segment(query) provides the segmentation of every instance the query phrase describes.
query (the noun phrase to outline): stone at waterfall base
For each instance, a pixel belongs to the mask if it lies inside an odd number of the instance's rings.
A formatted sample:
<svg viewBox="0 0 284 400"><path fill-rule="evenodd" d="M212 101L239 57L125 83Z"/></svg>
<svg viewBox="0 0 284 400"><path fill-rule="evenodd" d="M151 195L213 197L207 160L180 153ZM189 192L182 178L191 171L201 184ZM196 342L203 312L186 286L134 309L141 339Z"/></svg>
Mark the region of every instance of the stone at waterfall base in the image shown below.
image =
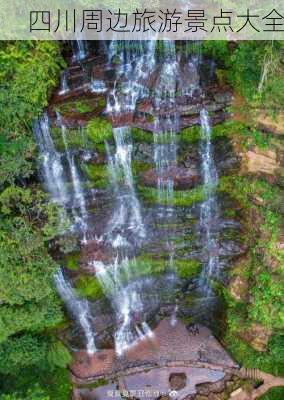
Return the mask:
<svg viewBox="0 0 284 400"><path fill-rule="evenodd" d="M147 390L153 393L167 394L174 391L178 393L169 398L183 400L196 393L196 385L204 383L214 383L224 379L227 369L237 368L236 364L230 357L206 327L198 326L194 333L190 333L181 321L173 323L171 319L163 319L154 331L154 336L141 340L131 347L119 358L113 349L100 350L90 357L83 351L76 353L74 362L71 368L74 383L87 385L104 378L108 383L97 388L81 389L82 399L108 400L107 393L111 390L111 386L116 386L123 390L129 391L134 390ZM154 400L160 396L154 395L146 398Z"/></svg>

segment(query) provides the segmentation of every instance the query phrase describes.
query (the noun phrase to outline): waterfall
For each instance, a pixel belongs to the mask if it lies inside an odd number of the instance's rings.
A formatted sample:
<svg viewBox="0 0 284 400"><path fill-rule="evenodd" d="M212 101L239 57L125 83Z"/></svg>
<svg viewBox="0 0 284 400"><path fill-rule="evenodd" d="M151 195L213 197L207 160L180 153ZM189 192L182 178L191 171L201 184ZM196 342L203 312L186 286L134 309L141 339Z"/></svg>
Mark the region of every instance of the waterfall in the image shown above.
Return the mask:
<svg viewBox="0 0 284 400"><path fill-rule="evenodd" d="M155 122L155 132L153 133L154 143L154 159L157 177L158 201L163 204L167 205L170 208L173 203L173 198L174 184L171 172L171 168L177 164L177 155L176 134L178 127L178 117L176 113L172 115L167 115L166 117L160 116L156 117Z"/></svg>
<svg viewBox="0 0 284 400"><path fill-rule="evenodd" d="M67 72L65 69L61 75L61 87L59 93L59 95L63 95L69 92L68 79L67 80L68 74L67 76Z"/></svg>
<svg viewBox="0 0 284 400"><path fill-rule="evenodd" d="M116 147L115 153L112 155L108 149L108 165L110 176L116 199L116 203L113 215L108 224L106 232L107 239L112 245L115 248L123 246L128 246L140 243L144 239L146 235L145 227L143 223L140 204L137 198L134 187L131 165L131 156L133 147L131 140L131 130L127 127L121 127L119 128L114 128L113 131Z"/></svg>
<svg viewBox="0 0 284 400"><path fill-rule="evenodd" d="M205 250L207 256L207 260L202 272L200 279L200 283L201 291L207 296L211 295L210 279L218 277L220 270L218 240L216 229L218 225L219 210L215 192L218 181L218 175L214 161L212 144L211 141L211 129L209 116L207 110L202 109L200 115L202 137L200 146L202 166L202 176L204 185L205 199L201 205L200 214L200 228Z"/></svg>
<svg viewBox="0 0 284 400"><path fill-rule="evenodd" d="M155 130L153 135L154 139L154 159L157 177L158 201L167 205L169 211L173 203L174 181L173 183L172 169L177 163L177 156L176 133L179 129L179 116L175 109L168 109L171 105L175 103L177 83L179 76L179 70L176 58L175 41L165 41L163 44L164 55L161 69L159 77L156 82L154 103L158 113L161 107L165 108L164 114L158 114L155 118Z"/></svg>
<svg viewBox="0 0 284 400"><path fill-rule="evenodd" d="M115 333L115 346L117 355L121 355L130 347L134 345L140 340L153 337L153 333L147 323L144 321L138 326L142 314L146 311L144 295L146 289L151 291L152 280L145 278L134 279L131 272L130 263L135 263L135 260L129 261L127 257L119 262L117 256L111 265L105 265L101 262L93 261L93 266L96 271L96 275L103 288L105 293L109 297L115 311L117 322L117 329Z"/></svg>
<svg viewBox="0 0 284 400"><path fill-rule="evenodd" d="M87 352L91 355L95 353L96 349L94 338L94 334L91 323L92 319L88 301L78 298L71 286L69 282L65 279L61 269L55 274L55 277L54 277L57 290L65 303L68 310L78 322L82 329L85 335Z"/></svg>
<svg viewBox="0 0 284 400"><path fill-rule="evenodd" d="M121 65L118 71L118 75L113 88L108 97L107 102L107 107L106 112L110 114L117 114L121 112L133 112L136 107L137 100L141 97L149 94L146 83L149 78L149 73L153 70L155 63L155 41L149 40L147 43L136 41L131 47L131 42L127 41L119 42L116 46L111 43L110 46L110 60L112 60L115 55L121 60Z"/></svg>
<svg viewBox="0 0 284 400"><path fill-rule="evenodd" d="M66 178L64 174L64 170L62 160L62 155L56 151L50 132L49 121L47 114L45 113L39 120L35 122L33 128L35 136L40 152L40 156L41 166L44 182L46 189L50 194L52 200L62 206L65 206L69 199L66 189Z"/></svg>
<svg viewBox="0 0 284 400"><path fill-rule="evenodd" d="M73 196L72 213L74 217L75 223L74 230L77 226L84 235L83 241L86 241L87 219L88 216L87 213L85 198L81 183L80 177L78 171L75 161L75 156L70 150L68 144L66 132L66 128L59 113L57 113L57 123L61 130L62 137L65 148L66 155L70 173L73 191Z"/></svg>
<svg viewBox="0 0 284 400"><path fill-rule="evenodd" d="M115 312L117 323L117 329L114 336L116 352L120 355L132 345L145 338L149 338L153 335L150 328L144 319L144 315L146 311L146 292L151 290L151 279L138 278L132 275L130 265L136 265L133 256L135 249L139 249L146 238L147 232L143 220L140 204L135 191L132 170L132 155L133 147L131 137L131 131L128 126L124 126L112 129L115 142L115 151L106 143L109 174L115 198L114 210L105 230L105 239L112 247L116 255L111 264L107 266L100 262L92 261L96 274L106 294L110 299ZM155 64L155 43L151 41L147 43L139 42L134 43L124 42L114 44L110 42L109 51L109 62L111 62L116 54L122 64L118 68L116 80L108 98L106 112L110 114L115 114L135 111L137 100L150 92L147 86L150 69L152 70Z"/></svg>
<svg viewBox="0 0 284 400"><path fill-rule="evenodd" d="M79 39L74 41L73 42L73 61L79 62L80 61L84 60L87 56L88 52L87 47L87 43L85 40Z"/></svg>

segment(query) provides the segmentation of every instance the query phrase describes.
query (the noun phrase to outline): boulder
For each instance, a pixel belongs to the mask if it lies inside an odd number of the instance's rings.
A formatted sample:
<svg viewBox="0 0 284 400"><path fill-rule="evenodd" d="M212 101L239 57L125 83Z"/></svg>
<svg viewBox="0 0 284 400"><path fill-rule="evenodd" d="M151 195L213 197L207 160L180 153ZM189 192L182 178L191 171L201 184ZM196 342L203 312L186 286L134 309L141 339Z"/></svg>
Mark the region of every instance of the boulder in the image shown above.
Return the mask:
<svg viewBox="0 0 284 400"><path fill-rule="evenodd" d="M274 176L277 171L281 166L277 160L277 156L276 151L270 149L268 150L261 150L256 147L252 150L249 150L245 155L246 162L247 172L255 174L261 174L270 175Z"/></svg>
<svg viewBox="0 0 284 400"><path fill-rule="evenodd" d="M256 118L257 128L265 132L270 133L271 133L278 136L283 135L284 135L284 112L280 112L276 117L277 118L273 118L265 113L266 112L260 112Z"/></svg>
<svg viewBox="0 0 284 400"><path fill-rule="evenodd" d="M267 345L272 333L271 329L268 328L256 323L253 323L252 325L248 327L245 331L240 334L240 337L246 342L254 349L257 351L261 352L265 352L267 349Z"/></svg>
<svg viewBox="0 0 284 400"><path fill-rule="evenodd" d="M230 281L228 289L231 296L237 301L245 301L246 299L248 288L248 284L247 280L243 277L242 277L238 275L237 276L233 276Z"/></svg>

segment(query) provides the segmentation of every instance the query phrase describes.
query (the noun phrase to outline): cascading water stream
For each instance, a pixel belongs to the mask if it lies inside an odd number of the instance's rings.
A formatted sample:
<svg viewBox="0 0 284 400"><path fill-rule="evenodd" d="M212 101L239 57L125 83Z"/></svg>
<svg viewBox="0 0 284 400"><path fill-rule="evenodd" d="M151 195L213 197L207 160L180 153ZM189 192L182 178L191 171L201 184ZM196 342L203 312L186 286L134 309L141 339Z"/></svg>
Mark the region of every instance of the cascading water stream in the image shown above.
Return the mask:
<svg viewBox="0 0 284 400"><path fill-rule="evenodd" d="M87 241L86 240L87 222L88 215L87 214L86 204L84 194L81 183L80 178L77 167L75 162L75 158L74 154L70 150L68 144L67 135L67 131L65 126L59 113L57 113L57 124L61 129L62 137L65 148L66 155L69 167L72 184L73 192L73 196L72 213L74 217L75 223L73 229L79 228L83 235L83 242Z"/></svg>
<svg viewBox="0 0 284 400"><path fill-rule="evenodd" d="M73 61L79 62L85 59L86 58L88 53L87 44L86 40L79 39L74 41L73 42Z"/></svg>
<svg viewBox="0 0 284 400"><path fill-rule="evenodd" d="M115 333L115 345L117 354L121 355L128 348L139 340L152 336L152 331L144 319L146 301L145 294L151 287L151 279L137 278L131 271L131 267L137 268L134 257L135 250L139 248L146 238L146 228L143 222L141 207L135 192L132 170L132 155L133 147L131 137L131 131L128 125L112 129L115 142L115 151L106 143L108 158L108 167L115 200L114 210L105 231L104 239L114 250L116 255L111 265L105 265L100 262L93 261L96 274L112 304L115 312L117 323L117 329ZM135 111L137 100L149 92L146 84L149 77L149 68L153 68L155 61L155 43L151 41L147 43L137 42L134 47L128 47L129 43L111 43L109 47L109 63L117 56L121 62L114 86L109 95L106 110L107 114L129 113Z"/></svg>
<svg viewBox="0 0 284 400"><path fill-rule="evenodd" d="M128 256L132 254L134 249L140 246L145 239L146 235L146 229L143 222L140 204L135 193L131 164L132 145L131 138L131 133L128 127L113 128L116 149L112 155L108 145L108 162L110 177L115 197L115 206L113 214L107 226L105 236L106 242L110 244L117 254L111 265L105 265L101 262L94 261L92 265L96 269L96 274L105 292L110 299L114 309L117 321L117 330L115 333L115 344L117 354L121 355L124 351L143 337L150 336L151 331L145 321L141 321L141 328L137 326L145 309L145 303L143 297L143 293L146 287L150 285L149 281L141 279L137 280L130 270L130 262L133 268L135 264L135 259L129 261Z"/></svg>
<svg viewBox="0 0 284 400"><path fill-rule="evenodd" d="M66 188L66 178L64 174L64 169L62 159L62 155L56 150L50 133L49 120L47 114L44 114L39 120L34 123L34 132L40 153L40 159L43 176L44 184L47 190L50 194L53 201L64 207L69 199Z"/></svg>
<svg viewBox="0 0 284 400"><path fill-rule="evenodd" d="M179 128L179 117L175 110L166 111L168 107L175 103L178 74L178 65L176 59L175 42L171 41L164 41L164 58L158 80L156 83L154 102L158 114L155 118L154 147L154 160L156 168L157 177L158 201L164 203L168 206L172 205L173 199L173 191L174 183L170 169L175 166L177 162L177 157L176 134ZM161 115L161 107L165 107L165 111Z"/></svg>
<svg viewBox="0 0 284 400"><path fill-rule="evenodd" d="M115 56L120 58L121 66L117 73L117 77L113 88L109 94L107 104L106 112L109 114L117 114L121 112L132 112L135 110L137 101L140 97L149 95L146 83L149 77L149 72L153 70L155 63L155 41L150 40L146 42L142 41L135 42L135 46L130 46L130 42L127 41L122 43L118 41L113 41L109 47L110 50L109 63Z"/></svg>
<svg viewBox="0 0 284 400"><path fill-rule="evenodd" d="M202 109L200 116L202 137L200 149L201 153L202 167L202 176L204 185L205 199L201 205L200 214L200 223L201 237L205 250L205 255L207 259L200 277L200 291L207 297L213 294L210 285L210 281L214 278L218 277L220 270L218 239L218 227L219 211L216 196L216 189L218 182L218 175L214 160L211 138L211 129L209 115L207 109Z"/></svg>
<svg viewBox="0 0 284 400"><path fill-rule="evenodd" d="M145 238L146 233L142 219L140 203L137 198L134 187L131 165L131 156L133 147L131 140L131 133L129 127L122 127L118 128L114 128L113 131L116 147L115 154L111 155L108 149L108 165L111 179L115 193L116 201L115 211L109 222L106 234L108 239L114 248L124 245L128 246L130 244L127 238L133 243L138 243Z"/></svg>
<svg viewBox="0 0 284 400"><path fill-rule="evenodd" d="M174 205L174 179L175 169L177 165L177 149L176 134L179 130L179 115L175 106L177 91L177 86L179 79L179 66L177 62L175 43L174 41L164 41L164 52L160 74L155 86L154 95L154 105L156 112L154 130L153 136L154 140L154 158L157 180L158 203L160 204L158 215L162 223L173 224L175 220L176 216ZM171 238L169 230L167 234L166 244L169 257L169 268L171 272L170 289L173 290L176 280L176 276L172 272L175 271L175 246ZM171 323L175 326L176 316L176 307L171 317Z"/></svg>
<svg viewBox="0 0 284 400"><path fill-rule="evenodd" d="M129 260L126 256L120 263L117 256L111 265L105 265L101 262L94 262L93 265L96 270L96 274L106 294L109 298L113 306L115 313L118 327L115 333L115 346L117 355L122 355L127 349L135 344L140 340L153 337L153 333L148 325L145 321L141 321L141 315L146 312L144 295L146 288L150 289L152 281L146 278L135 279L133 272L135 265L135 259Z"/></svg>
<svg viewBox="0 0 284 400"><path fill-rule="evenodd" d="M61 89L60 87L59 95L64 95L69 92L68 79L68 75L67 71L63 71L63 73L61 75Z"/></svg>
<svg viewBox="0 0 284 400"><path fill-rule="evenodd" d="M79 228L81 233L85 235L87 214L85 201L81 185L80 179L75 162L74 156L69 149L66 132L66 128L62 123L59 113L57 119L58 124L61 128L62 136L65 148L65 154L60 154L55 148L53 140L50 133L49 120L46 113L34 125L34 131L36 139L40 152L40 158L42 161L42 167L44 183L51 196L52 201L57 203L67 211L72 200L72 212L75 222L72 229ZM88 302L79 298L75 293L70 284L65 278L61 270L59 270L54 277L57 289L68 309L80 325L86 338L87 350L90 355L94 353L96 349L94 341L94 336L91 323L91 315ZM67 175L71 177L72 185L72 191L67 191ZM67 174L63 158L66 156L70 174Z"/></svg>
<svg viewBox="0 0 284 400"><path fill-rule="evenodd" d="M88 301L79 298L75 293L73 289L70 284L64 276L62 270L59 270L54 276L56 287L60 295L64 301L68 310L78 322L85 335L87 351L89 355L95 354L96 348L94 338L94 334L91 321L92 321L92 318Z"/></svg>

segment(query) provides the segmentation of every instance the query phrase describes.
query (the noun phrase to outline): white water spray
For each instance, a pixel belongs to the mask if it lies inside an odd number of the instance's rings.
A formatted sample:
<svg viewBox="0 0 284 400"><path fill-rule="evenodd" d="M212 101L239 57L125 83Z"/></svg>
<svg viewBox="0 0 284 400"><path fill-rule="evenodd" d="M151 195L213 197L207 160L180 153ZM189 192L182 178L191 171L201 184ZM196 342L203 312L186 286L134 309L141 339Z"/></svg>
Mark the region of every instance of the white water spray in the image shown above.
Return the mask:
<svg viewBox="0 0 284 400"><path fill-rule="evenodd" d="M86 345L87 351L89 355L93 355L95 353L96 349L94 338L94 334L91 322L92 318L90 310L88 301L79 298L75 293L69 282L65 279L61 269L54 276L56 286L59 293L65 303L67 308L80 325L84 333L86 341Z"/></svg>

